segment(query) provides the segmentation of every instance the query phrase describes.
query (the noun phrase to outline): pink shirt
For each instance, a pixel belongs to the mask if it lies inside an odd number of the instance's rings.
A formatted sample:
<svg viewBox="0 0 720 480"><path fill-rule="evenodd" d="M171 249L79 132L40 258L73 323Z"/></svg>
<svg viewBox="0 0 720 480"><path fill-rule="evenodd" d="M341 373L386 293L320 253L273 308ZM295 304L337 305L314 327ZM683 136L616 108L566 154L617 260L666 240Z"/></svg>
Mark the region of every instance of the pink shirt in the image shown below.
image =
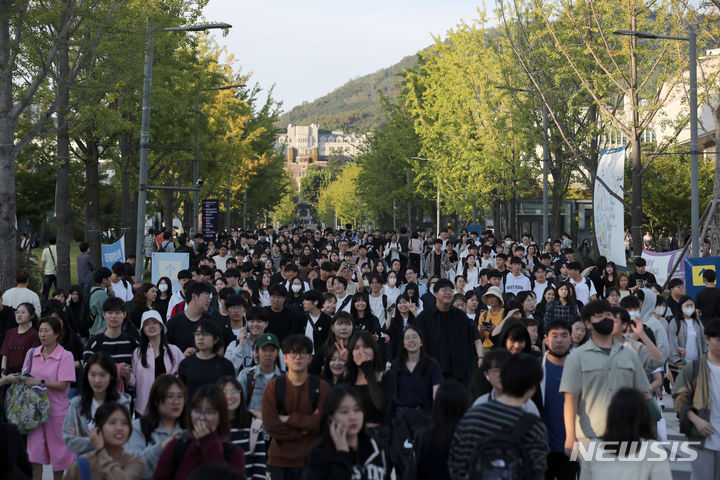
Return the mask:
<svg viewBox="0 0 720 480"><path fill-rule="evenodd" d="M47 381L73 382L76 378L75 374L74 361L72 354L58 344L52 354L46 359L44 359L41 352L44 347L38 347L33 350L29 350L25 358L23 365L23 369L27 369L30 364L30 353L33 352L32 367L30 375L37 379L43 379ZM64 391L58 391L47 388L47 392L50 403L50 416L65 416L69 406L68 394L69 388L69 383Z"/></svg>

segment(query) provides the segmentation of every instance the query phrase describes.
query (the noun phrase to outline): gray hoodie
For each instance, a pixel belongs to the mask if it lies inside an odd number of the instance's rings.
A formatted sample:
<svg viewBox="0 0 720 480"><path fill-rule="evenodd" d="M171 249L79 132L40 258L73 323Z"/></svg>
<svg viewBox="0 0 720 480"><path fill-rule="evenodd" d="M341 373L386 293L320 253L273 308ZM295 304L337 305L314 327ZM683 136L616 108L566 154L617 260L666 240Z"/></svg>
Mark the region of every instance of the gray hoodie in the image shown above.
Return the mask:
<svg viewBox="0 0 720 480"><path fill-rule="evenodd" d="M133 429L130 438L123 448L126 452L142 456L145 460L146 466L143 474L141 478L144 480L151 479L160 457L163 450L162 443L177 432L181 430L180 424L176 423L175 427L172 434L168 434L160 424L151 434L149 443L143 433L141 428L140 419L135 419L132 425Z"/></svg>
<svg viewBox="0 0 720 480"><path fill-rule="evenodd" d="M63 425L62 437L67 449L77 455L81 455L94 450L90 442L89 435L90 426L88 418L81 414L81 396L79 395L70 400L70 404ZM124 393L120 393L117 402L130 410L131 397Z"/></svg>
<svg viewBox="0 0 720 480"><path fill-rule="evenodd" d="M670 343L668 337L668 332L664 326L654 315L657 295L651 289L641 288L644 294L644 298L640 313L640 317L644 324L648 326L652 331L655 337L655 344L663 355L663 361L666 361L670 355Z"/></svg>

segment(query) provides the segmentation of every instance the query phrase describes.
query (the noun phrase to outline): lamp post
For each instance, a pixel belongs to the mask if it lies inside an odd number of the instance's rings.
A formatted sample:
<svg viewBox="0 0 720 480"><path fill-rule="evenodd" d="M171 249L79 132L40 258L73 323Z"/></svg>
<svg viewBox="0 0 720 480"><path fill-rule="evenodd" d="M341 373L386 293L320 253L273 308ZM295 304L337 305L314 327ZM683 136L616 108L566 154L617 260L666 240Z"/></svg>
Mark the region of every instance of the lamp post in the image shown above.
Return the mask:
<svg viewBox="0 0 720 480"><path fill-rule="evenodd" d="M195 131L194 138L193 180L193 185L198 188L199 178L199 135L198 128L199 104L197 100L194 103L194 127ZM198 221L199 215L199 190L194 190L193 207L193 225L194 233L198 233L199 229ZM204 89L200 91L213 91L226 90L244 87L244 84L235 84L231 85Z"/></svg>
<svg viewBox="0 0 720 480"><path fill-rule="evenodd" d="M149 149L149 133L151 102L151 97L154 32L152 25L148 24L147 29L146 52L145 51L141 131L140 140L140 156L137 219L136 246L136 265L135 276L138 281L142 281L144 272L143 263L143 242L144 238L147 189L147 176ZM216 23L214 24L203 24L184 27L169 27L160 29L160 31L204 31L212 29L225 29L233 27L226 23Z"/></svg>
<svg viewBox="0 0 720 480"><path fill-rule="evenodd" d="M690 25L687 28L688 37L661 35L652 33L629 30L617 30L612 33L619 35L633 36L639 38L668 40L687 41L689 46L689 105L691 172L691 257L698 257L700 245L699 218L699 178L698 155L698 130L697 107L697 63L696 44L697 36L694 26Z"/></svg>
<svg viewBox="0 0 720 480"><path fill-rule="evenodd" d="M548 191L549 187L548 180L549 151L548 118L548 110L546 105L543 101L542 111L543 145L543 203L542 214L543 218L542 225L542 239L543 244L548 240L549 234L549 221L548 217L549 211ZM538 93L537 90L499 86L495 86L496 89L513 91L531 93Z"/></svg>

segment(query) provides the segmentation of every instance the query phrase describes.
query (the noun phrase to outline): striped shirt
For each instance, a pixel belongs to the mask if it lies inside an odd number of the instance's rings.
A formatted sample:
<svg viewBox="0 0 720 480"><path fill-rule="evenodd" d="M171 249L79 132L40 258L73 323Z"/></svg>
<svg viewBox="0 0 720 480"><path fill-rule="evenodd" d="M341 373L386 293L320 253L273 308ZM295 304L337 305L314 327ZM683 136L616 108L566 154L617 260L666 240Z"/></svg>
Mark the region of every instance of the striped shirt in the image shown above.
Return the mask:
<svg viewBox="0 0 720 480"><path fill-rule="evenodd" d="M112 338L108 337L103 333L98 334L90 338L87 343L83 355L83 363L86 363L93 354L102 351L110 355L117 364L123 363L132 364L132 355L134 350L138 347L136 340L129 336L126 332L122 332L117 338Z"/></svg>
<svg viewBox="0 0 720 480"><path fill-rule="evenodd" d="M462 418L455 431L449 454L448 465L451 478L456 479L469 479L468 467L472 459L476 447L481 439L491 436L496 432L503 429L510 430L526 412L520 407L508 406L493 399L476 407L472 407ZM522 442L523 448L527 449L527 453L531 463L531 478L544 478L544 473L547 467L548 437L546 426L542 421L537 421L526 434Z"/></svg>
<svg viewBox="0 0 720 480"><path fill-rule="evenodd" d="M233 426L230 431L230 443L241 448L245 454L245 467L247 480L266 480L266 449L263 429L259 428L256 432L257 438L254 453L248 453L250 448L250 444L249 440L251 432L251 428L236 428Z"/></svg>

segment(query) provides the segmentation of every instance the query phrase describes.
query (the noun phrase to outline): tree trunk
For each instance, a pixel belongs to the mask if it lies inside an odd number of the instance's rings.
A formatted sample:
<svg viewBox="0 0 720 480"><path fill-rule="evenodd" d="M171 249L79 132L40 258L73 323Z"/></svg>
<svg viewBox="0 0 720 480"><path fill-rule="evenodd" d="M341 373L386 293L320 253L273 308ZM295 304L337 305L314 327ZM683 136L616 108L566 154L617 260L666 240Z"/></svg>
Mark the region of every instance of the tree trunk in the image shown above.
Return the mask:
<svg viewBox="0 0 720 480"><path fill-rule="evenodd" d="M126 254L134 254L136 247L136 228L137 200L133 194L134 192L130 185L131 179L131 174L130 170L131 166L138 164L137 148L131 146L137 140L129 133L124 133L120 136L121 168L120 176L121 180L121 227L125 237L125 246Z"/></svg>
<svg viewBox="0 0 720 480"><path fill-rule="evenodd" d="M7 72L0 79L0 179L0 243L0 291L4 292L15 285L14 280L16 266L17 252L15 161L17 153L14 144L15 119L10 116L13 103L12 94L12 75ZM9 62L11 45L9 19L4 13L0 18L0 68L5 69ZM9 8L8 2L2 0L0 9L7 12Z"/></svg>
<svg viewBox="0 0 720 480"><path fill-rule="evenodd" d="M163 207L163 222L167 230L171 232L172 230L172 225L174 214L174 192L170 190L164 190Z"/></svg>
<svg viewBox="0 0 720 480"><path fill-rule="evenodd" d="M631 143L632 153L631 186L632 190L631 199L631 231L633 243L633 255L637 257L641 256L643 243L642 240L642 181L641 174L642 168L640 142L639 98L638 93L636 48L637 38L633 36L629 38L631 43L630 54L630 62L631 82L630 86L631 115ZM637 18L633 13L630 18L630 29L635 30Z"/></svg>
<svg viewBox="0 0 720 480"><path fill-rule="evenodd" d="M71 286L70 263L70 245L72 238L72 220L70 208L70 187L69 183L70 171L70 159L69 136L67 121L70 83L69 50L69 33L66 33L58 38L59 47L56 62L56 109L57 131L57 163L55 201L55 206L57 237L57 261L56 270L58 287L67 292ZM61 16L61 24L65 23L65 17L70 14L69 10L64 10Z"/></svg>
<svg viewBox="0 0 720 480"><path fill-rule="evenodd" d="M563 230L562 217L563 196L558 193L556 189L552 189L551 207L549 227L551 239L559 239Z"/></svg>
<svg viewBox="0 0 720 480"><path fill-rule="evenodd" d="M99 180L99 158L100 154L97 142L94 140L88 140L86 144L87 150L85 157L85 199L87 211L87 241L90 246L90 253L96 266L101 266L101 248L102 230L100 209Z"/></svg>

